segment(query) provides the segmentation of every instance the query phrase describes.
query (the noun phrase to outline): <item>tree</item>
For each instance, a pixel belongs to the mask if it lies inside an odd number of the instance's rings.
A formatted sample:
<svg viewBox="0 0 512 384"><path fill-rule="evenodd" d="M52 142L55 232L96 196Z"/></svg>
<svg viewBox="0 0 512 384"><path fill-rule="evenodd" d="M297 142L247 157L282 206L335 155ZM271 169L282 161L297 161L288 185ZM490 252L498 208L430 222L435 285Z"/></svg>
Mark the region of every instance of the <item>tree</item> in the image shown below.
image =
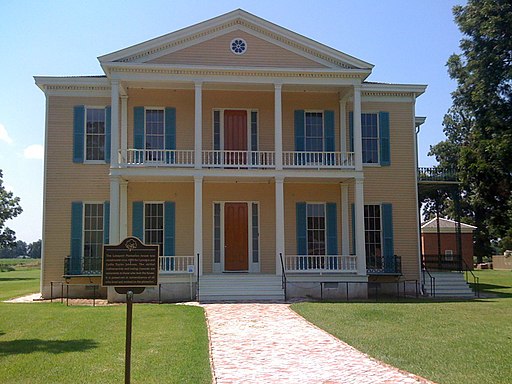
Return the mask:
<svg viewBox="0 0 512 384"><path fill-rule="evenodd" d="M23 241L19 240L15 242L13 246L7 247L0 249L0 258L16 258L20 256L26 256L28 253L28 247L26 243Z"/></svg>
<svg viewBox="0 0 512 384"><path fill-rule="evenodd" d="M30 257L31 258L37 259L41 258L41 245L42 241L40 240L38 240L28 245L28 253L27 253Z"/></svg>
<svg viewBox="0 0 512 384"><path fill-rule="evenodd" d="M19 197L14 197L13 192L7 191L3 185L3 178L2 170L0 170L0 248L11 247L15 245L16 236L14 231L4 225L6 221L15 217L22 213L22 209L19 204L20 200Z"/></svg>
<svg viewBox="0 0 512 384"><path fill-rule="evenodd" d="M456 6L453 10L455 20L464 36L460 43L461 55L453 54L447 62L448 72L451 78L457 81L457 88L452 94L453 104L445 117L443 124L447 139L431 148L430 154L435 155L441 167L452 166L457 170L462 183L461 187L464 200L464 213L478 228L476 235L475 254L480 258L491 253L491 240L508 243L510 238L512 225L512 30L511 26L512 14L512 2L508 0L469 0L466 6Z"/></svg>

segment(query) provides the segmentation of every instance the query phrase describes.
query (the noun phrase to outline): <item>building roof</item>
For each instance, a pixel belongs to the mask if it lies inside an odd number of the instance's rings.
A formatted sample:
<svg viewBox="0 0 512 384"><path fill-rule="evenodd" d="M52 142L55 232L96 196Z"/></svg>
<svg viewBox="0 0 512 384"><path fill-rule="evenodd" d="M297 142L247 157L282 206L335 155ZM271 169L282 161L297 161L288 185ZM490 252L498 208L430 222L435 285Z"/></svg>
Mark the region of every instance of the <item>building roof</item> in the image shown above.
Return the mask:
<svg viewBox="0 0 512 384"><path fill-rule="evenodd" d="M446 218L439 218L439 223L440 233L456 233L456 228L457 222ZM437 222L436 218L434 218L422 224L421 229L422 233L437 233ZM461 222L460 224L462 233L472 233L478 227L467 224Z"/></svg>

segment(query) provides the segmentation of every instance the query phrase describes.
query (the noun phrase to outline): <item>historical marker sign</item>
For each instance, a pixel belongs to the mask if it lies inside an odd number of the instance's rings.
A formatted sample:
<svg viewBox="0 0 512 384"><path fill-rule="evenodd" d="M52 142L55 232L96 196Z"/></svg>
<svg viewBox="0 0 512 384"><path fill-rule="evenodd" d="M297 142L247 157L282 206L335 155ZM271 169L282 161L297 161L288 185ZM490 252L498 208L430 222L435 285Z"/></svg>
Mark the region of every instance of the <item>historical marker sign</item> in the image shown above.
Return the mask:
<svg viewBox="0 0 512 384"><path fill-rule="evenodd" d="M102 286L127 287L146 287L158 285L158 269L159 245L144 245L138 238L130 237L124 240L121 244L113 246L108 244L103 247L102 282Z"/></svg>

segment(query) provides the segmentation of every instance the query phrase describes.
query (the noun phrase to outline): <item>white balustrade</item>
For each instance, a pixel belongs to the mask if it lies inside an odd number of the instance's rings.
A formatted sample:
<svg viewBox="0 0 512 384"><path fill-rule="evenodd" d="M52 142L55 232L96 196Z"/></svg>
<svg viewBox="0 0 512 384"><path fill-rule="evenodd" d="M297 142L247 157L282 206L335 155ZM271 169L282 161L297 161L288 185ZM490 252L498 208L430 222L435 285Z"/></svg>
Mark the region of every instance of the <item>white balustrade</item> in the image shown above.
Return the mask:
<svg viewBox="0 0 512 384"><path fill-rule="evenodd" d="M195 265L195 260L194 256L159 256L159 265L160 273L188 273L188 265Z"/></svg>
<svg viewBox="0 0 512 384"><path fill-rule="evenodd" d="M286 272L299 272L303 273L326 272L357 272L357 257L354 255L285 255L285 266Z"/></svg>
<svg viewBox="0 0 512 384"><path fill-rule="evenodd" d="M339 152L316 152L294 151L283 152L283 168L312 168L316 169L335 168L352 168L355 166L354 159L354 152L349 152L345 153Z"/></svg>

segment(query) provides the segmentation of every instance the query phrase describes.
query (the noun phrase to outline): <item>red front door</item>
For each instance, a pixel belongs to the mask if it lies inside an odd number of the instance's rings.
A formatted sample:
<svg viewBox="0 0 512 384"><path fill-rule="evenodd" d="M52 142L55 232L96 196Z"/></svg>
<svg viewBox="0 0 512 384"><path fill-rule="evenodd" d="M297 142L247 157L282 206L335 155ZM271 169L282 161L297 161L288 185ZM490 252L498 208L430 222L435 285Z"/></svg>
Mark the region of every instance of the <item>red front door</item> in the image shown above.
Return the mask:
<svg viewBox="0 0 512 384"><path fill-rule="evenodd" d="M227 271L248 271L248 207L247 203L226 203L224 207L225 255L224 253L224 269Z"/></svg>
<svg viewBox="0 0 512 384"><path fill-rule="evenodd" d="M247 132L247 112L242 110L224 110L224 150L226 151L225 156L225 164L240 166L246 165L247 155L246 153L248 141Z"/></svg>

